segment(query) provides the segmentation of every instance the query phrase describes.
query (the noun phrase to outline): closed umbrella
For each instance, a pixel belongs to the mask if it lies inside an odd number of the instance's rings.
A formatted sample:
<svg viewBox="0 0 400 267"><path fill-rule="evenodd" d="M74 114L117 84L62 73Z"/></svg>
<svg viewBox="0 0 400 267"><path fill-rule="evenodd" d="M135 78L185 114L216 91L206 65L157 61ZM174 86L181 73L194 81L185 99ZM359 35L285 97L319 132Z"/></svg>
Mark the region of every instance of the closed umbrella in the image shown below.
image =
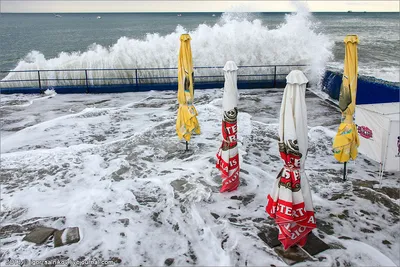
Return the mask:
<svg viewBox="0 0 400 267"><path fill-rule="evenodd" d="M179 106L176 123L176 131L179 139L185 138L186 142L186 151L188 148L188 141L190 141L192 133L200 134L200 127L196 116L198 115L197 111L193 104L194 98L194 77L192 55L190 41L191 39L189 34L182 34L180 38L181 43L178 60L178 100Z"/></svg>
<svg viewBox="0 0 400 267"><path fill-rule="evenodd" d="M343 180L346 180L346 163L351 159L355 160L358 154L359 138L356 126L353 120L356 102L357 82L358 64L357 45L359 42L357 35L347 35L344 40L345 46L345 50L344 69L341 88L340 87L339 106L342 112L341 124L339 125L338 132L333 141L333 149L334 157L340 162L344 162L344 171Z"/></svg>
<svg viewBox="0 0 400 267"><path fill-rule="evenodd" d="M239 156L237 144L237 119L238 111L237 106L238 100L237 77L237 72L238 68L234 61L227 61L224 67L224 74L225 80L224 84L223 105L222 134L222 144L217 153L217 160L216 167L222 172L222 186L219 192L228 192L236 190L239 185L239 173L240 169L239 164Z"/></svg>
<svg viewBox="0 0 400 267"><path fill-rule="evenodd" d="M306 85L308 81L304 74L298 70L292 70L286 78L287 84L285 88L281 105L279 128L279 149L280 155L284 162L284 166L281 170L278 175L271 193L268 197L268 203L265 211L277 222L279 230L278 238L286 249L297 244L301 246L305 245L308 235L316 226L310 189L307 177L304 168L308 145L307 116L305 96Z"/></svg>

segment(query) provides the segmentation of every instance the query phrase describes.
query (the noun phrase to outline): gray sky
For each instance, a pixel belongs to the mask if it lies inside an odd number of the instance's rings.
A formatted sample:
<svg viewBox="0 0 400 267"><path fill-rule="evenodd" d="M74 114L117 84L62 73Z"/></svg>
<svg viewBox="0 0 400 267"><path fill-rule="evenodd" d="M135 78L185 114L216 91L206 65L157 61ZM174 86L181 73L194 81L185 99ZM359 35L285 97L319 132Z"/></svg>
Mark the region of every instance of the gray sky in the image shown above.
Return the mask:
<svg viewBox="0 0 400 267"><path fill-rule="evenodd" d="M317 12L325 11L338 12L345 12L349 10L355 11L382 12L399 12L399 1L387 1L383 0L379 1L363 1L359 0L343 1L330 0L326 1L311 0L305 1L215 1L200 0L156 1L149 0L139 1L121 1L115 0L101 1L93 0L89 1L65 0L49 0L45 1L27 0L0 0L1 12L48 12L52 13L65 12L216 12L235 11L258 12L275 12L284 11L291 12L296 10L294 2L306 3L311 12Z"/></svg>

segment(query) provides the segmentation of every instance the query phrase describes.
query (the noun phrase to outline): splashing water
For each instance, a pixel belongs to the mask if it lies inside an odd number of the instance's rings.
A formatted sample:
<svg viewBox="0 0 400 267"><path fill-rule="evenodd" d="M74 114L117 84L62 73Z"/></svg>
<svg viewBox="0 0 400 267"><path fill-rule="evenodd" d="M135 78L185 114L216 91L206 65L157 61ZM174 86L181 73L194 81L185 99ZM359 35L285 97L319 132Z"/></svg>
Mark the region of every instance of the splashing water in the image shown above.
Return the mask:
<svg viewBox="0 0 400 267"><path fill-rule="evenodd" d="M316 33L317 24L311 21L311 13L301 7L298 12L286 15L285 22L274 29L270 29L258 19L253 19L251 14L234 12L223 14L219 22L212 26L201 24L194 30L189 32L192 38L192 49L194 66L223 66L227 60L234 60L237 65L307 64L307 76L311 82L318 82L325 69L326 63L333 57L332 50L334 43L325 35ZM145 68L155 68L176 67L179 48L179 36L188 31L178 24L174 32L163 36L157 33L148 33L144 39L131 39L123 36L112 46L108 48L94 43L84 52L60 53L57 58L46 59L45 55L37 51L32 51L22 60L18 64L14 70L31 70L96 69ZM82 84L84 80L84 72L50 72L41 73L42 79L83 79L73 84ZM109 77L135 79L135 74L131 71L100 70L102 71L90 71L90 78ZM10 73L2 80L16 80L37 79L37 73L28 73ZM164 76L174 75L176 71L165 71ZM28 85L27 82L21 82L19 86ZM31 83L36 87L36 82ZM146 76L152 76L149 72Z"/></svg>

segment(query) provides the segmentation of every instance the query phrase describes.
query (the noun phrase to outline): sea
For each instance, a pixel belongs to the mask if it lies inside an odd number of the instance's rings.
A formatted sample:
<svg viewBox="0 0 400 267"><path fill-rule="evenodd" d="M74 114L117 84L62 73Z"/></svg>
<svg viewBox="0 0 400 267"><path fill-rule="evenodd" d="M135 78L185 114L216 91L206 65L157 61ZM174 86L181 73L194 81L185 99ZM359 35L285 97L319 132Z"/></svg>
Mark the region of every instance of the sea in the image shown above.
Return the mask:
<svg viewBox="0 0 400 267"><path fill-rule="evenodd" d="M0 70L100 68L176 67L180 34L189 33L192 37L192 47L195 66L223 66L227 60L234 60L238 65L309 64L313 66L314 71L313 75L320 77L326 68L339 71L343 68L344 52L344 37L348 34L357 34L359 38L359 74L399 83L400 41L400 26L399 13L360 13L356 12L336 13L311 13L304 10L292 13L111 13L9 14L0 14L0 37L1 43ZM1 78L5 77L7 73L3 73Z"/></svg>

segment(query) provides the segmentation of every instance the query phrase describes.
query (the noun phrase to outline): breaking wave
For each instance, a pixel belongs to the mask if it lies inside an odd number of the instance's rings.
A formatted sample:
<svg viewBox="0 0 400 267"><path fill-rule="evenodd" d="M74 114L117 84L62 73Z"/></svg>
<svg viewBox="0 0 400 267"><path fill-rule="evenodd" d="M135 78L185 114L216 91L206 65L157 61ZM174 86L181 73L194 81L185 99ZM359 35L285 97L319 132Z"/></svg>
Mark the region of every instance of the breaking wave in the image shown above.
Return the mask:
<svg viewBox="0 0 400 267"><path fill-rule="evenodd" d="M189 33L192 38L192 53L195 66L223 66L226 61L233 60L238 65L305 64L309 66L305 70L311 82L317 82L325 70L326 63L333 57L332 50L334 43L327 36L316 32L318 25L312 21L311 15L308 11L299 9L298 12L286 15L284 22L275 28L271 29L264 25L261 20L252 18L250 13L225 13L217 23L211 26L202 24ZM106 47L93 43L86 52L61 52L57 57L47 59L43 53L36 51L31 51L25 58L20 61L14 70L50 70L85 69L104 69L96 71L89 71L88 75L92 84L102 83L101 77L122 78L134 81L136 75L133 70L118 71L110 69L155 68L176 67L179 49L179 36L188 31L178 24L174 32L163 36L156 33L148 33L144 39L133 39L122 36L112 47ZM40 73L42 79L57 79L58 85L61 79L72 84L84 84L85 75L84 71L47 71ZM37 72L22 72L18 73L10 73L2 80L20 80L37 79ZM176 76L176 70L163 70L162 73L148 71L140 73L141 77L164 76ZM202 74L216 73L215 70L202 70ZM55 85L55 81L47 81L47 85ZM26 82L19 82L18 86L30 84ZM30 82L36 87L38 82ZM71 82L67 79L80 79Z"/></svg>

